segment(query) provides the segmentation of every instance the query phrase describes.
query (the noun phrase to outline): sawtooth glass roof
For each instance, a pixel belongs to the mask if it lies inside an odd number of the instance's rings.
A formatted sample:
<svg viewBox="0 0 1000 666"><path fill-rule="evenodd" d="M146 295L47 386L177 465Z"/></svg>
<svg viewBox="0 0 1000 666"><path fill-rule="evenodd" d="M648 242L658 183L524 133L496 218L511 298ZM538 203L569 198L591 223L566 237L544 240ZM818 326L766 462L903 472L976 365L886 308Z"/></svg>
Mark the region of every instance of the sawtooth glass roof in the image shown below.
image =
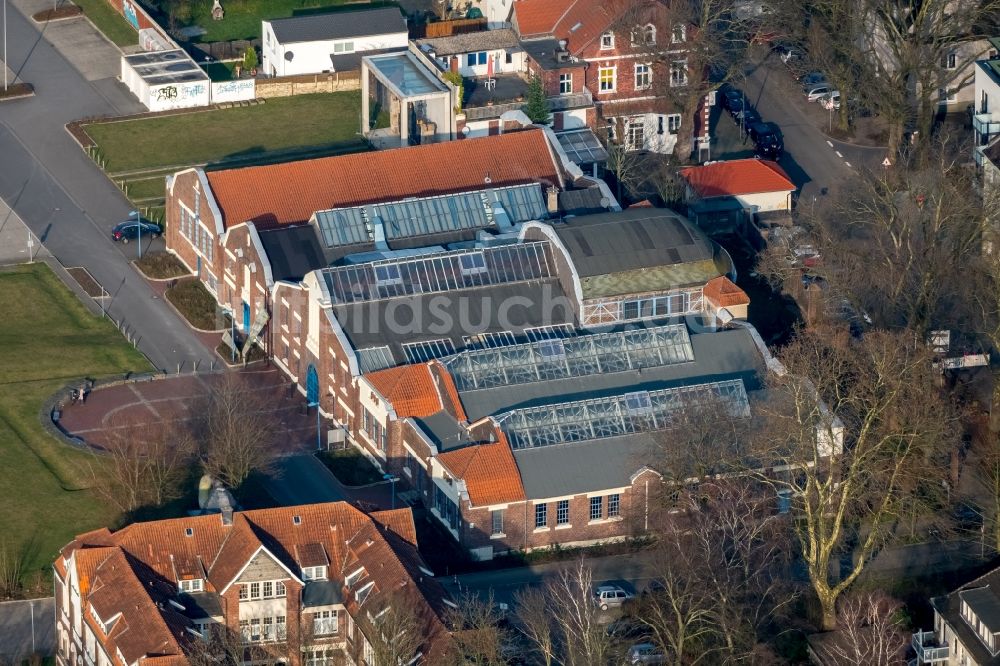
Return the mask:
<svg viewBox="0 0 1000 666"><path fill-rule="evenodd" d="M314 214L326 248L376 242L376 227L381 225L384 239L390 240L470 229L485 228L498 223L496 205L501 206L508 219L500 221L512 224L544 218L548 212L540 187L537 183L500 188L375 204L369 207L363 206L325 210Z"/></svg>
<svg viewBox="0 0 1000 666"><path fill-rule="evenodd" d="M409 296L552 277L556 270L546 241L443 252L415 257L385 259L369 263L331 268L322 271L332 302L338 304L366 302L401 296Z"/></svg>
<svg viewBox="0 0 1000 666"><path fill-rule="evenodd" d="M694 361L694 354L685 324L677 324L660 327L586 335L565 339L553 339L509 346L467 351L448 359L446 363L459 391L464 391L640 369Z"/></svg>
<svg viewBox="0 0 1000 666"><path fill-rule="evenodd" d="M639 391L617 396L520 409L502 415L496 419L514 450L609 438L624 435L668 429L676 424L678 416L692 408L721 404L735 417L749 417L750 411L746 392L742 379L737 379L650 391Z"/></svg>

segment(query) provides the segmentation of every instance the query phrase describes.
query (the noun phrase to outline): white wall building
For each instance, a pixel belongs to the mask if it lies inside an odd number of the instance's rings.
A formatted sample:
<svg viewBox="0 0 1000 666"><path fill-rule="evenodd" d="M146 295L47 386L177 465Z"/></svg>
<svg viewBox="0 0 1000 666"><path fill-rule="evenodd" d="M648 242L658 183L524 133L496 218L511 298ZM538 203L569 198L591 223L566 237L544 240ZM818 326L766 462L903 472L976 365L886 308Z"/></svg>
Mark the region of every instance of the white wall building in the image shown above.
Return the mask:
<svg viewBox="0 0 1000 666"><path fill-rule="evenodd" d="M993 48L989 54L990 58L976 62L975 69L973 112L973 127L975 135L974 150L977 164L983 167L983 151L1000 136L1000 59L999 48ZM1000 39L996 39L996 46L1000 48Z"/></svg>
<svg viewBox="0 0 1000 666"><path fill-rule="evenodd" d="M362 56L393 50L405 50L409 42L406 20L397 7L384 8L293 17L262 22L262 65L265 76L279 76L357 70Z"/></svg>
<svg viewBox="0 0 1000 666"><path fill-rule="evenodd" d="M206 106L210 103L211 83L207 74L181 49L164 51L153 51L122 56L121 63L121 80L149 111L161 111L173 109Z"/></svg>

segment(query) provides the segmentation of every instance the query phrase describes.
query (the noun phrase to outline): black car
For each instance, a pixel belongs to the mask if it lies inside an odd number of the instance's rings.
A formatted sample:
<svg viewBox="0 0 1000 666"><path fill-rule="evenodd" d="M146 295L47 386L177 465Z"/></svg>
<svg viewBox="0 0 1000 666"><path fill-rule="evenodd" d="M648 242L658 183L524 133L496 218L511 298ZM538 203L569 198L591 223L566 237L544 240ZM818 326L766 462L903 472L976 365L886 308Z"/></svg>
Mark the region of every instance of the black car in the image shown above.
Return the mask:
<svg viewBox="0 0 1000 666"><path fill-rule="evenodd" d="M758 122L749 126L747 131L748 135L754 143L757 152L759 156L769 159L779 159L783 152L783 136L779 126L775 123L771 122Z"/></svg>
<svg viewBox="0 0 1000 666"><path fill-rule="evenodd" d="M144 219L139 220L131 219L123 222L115 226L112 230L112 239L117 242L121 242L126 245L130 240L139 238L141 230L141 236L156 239L162 234L162 230L160 226Z"/></svg>
<svg viewBox="0 0 1000 666"><path fill-rule="evenodd" d="M754 124L762 122L762 117L756 109L748 104L743 110L738 109L732 113L734 121L746 131Z"/></svg>
<svg viewBox="0 0 1000 666"><path fill-rule="evenodd" d="M740 90L731 86L726 86L720 91L721 95L721 102L724 109L731 113L735 113L742 109L744 105L748 105L744 97L744 93Z"/></svg>

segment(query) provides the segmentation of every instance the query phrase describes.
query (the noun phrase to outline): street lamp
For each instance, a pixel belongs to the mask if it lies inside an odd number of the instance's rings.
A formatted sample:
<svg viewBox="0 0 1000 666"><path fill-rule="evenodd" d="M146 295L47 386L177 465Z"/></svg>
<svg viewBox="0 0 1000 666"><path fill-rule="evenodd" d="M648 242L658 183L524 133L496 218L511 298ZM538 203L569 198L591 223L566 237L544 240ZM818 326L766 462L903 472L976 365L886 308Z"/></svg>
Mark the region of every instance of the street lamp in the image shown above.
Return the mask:
<svg viewBox="0 0 1000 666"><path fill-rule="evenodd" d="M391 483L392 495L392 499L391 508L394 509L395 507L395 484L399 477L387 473L383 475L383 479Z"/></svg>
<svg viewBox="0 0 1000 666"><path fill-rule="evenodd" d="M321 427L320 402L319 404L318 398L316 402L309 402L307 406L310 408L315 407L316 409L316 435L317 451L322 450Z"/></svg>
<svg viewBox="0 0 1000 666"><path fill-rule="evenodd" d="M129 216L130 218L134 217L137 223L138 237L138 259L141 260L142 256L141 238L142 224L142 219L140 213L138 209L137 209L130 212Z"/></svg>

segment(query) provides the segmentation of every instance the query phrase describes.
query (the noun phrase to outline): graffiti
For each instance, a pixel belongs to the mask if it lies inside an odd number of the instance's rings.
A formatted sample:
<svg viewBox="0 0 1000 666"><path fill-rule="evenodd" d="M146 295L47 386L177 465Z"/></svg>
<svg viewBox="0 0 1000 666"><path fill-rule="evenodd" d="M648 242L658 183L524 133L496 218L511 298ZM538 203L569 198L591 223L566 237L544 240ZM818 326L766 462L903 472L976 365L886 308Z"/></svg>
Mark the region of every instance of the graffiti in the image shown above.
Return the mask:
<svg viewBox="0 0 1000 666"><path fill-rule="evenodd" d="M231 101L245 100L254 98L256 92L254 79L241 80L212 83L212 103Z"/></svg>
<svg viewBox="0 0 1000 666"><path fill-rule="evenodd" d="M167 101L176 99L178 96L178 92L176 86L167 86L162 88L157 89L155 93L157 101Z"/></svg>
<svg viewBox="0 0 1000 666"><path fill-rule="evenodd" d="M204 84L194 84L196 85L187 86L181 89L182 98L187 99L199 97L205 94L206 88Z"/></svg>
<svg viewBox="0 0 1000 666"><path fill-rule="evenodd" d="M126 19L136 30L140 29L137 11L131 0L123 0L122 5L122 11L123 15Z"/></svg>

